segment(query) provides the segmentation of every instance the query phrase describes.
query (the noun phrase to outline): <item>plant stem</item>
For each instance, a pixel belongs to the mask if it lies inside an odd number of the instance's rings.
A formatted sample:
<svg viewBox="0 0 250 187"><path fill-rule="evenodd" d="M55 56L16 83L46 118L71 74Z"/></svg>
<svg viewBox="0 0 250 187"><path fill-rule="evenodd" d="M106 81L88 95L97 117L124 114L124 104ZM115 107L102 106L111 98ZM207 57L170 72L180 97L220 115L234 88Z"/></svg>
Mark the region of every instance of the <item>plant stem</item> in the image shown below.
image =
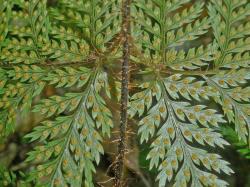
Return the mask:
<svg viewBox="0 0 250 187"><path fill-rule="evenodd" d="M123 42L123 48L122 69L122 79L121 98L120 119L120 138L118 144L118 153L117 160L115 168L115 181L114 186L116 187L120 187L123 185L124 165L124 161L126 146L126 134L128 117L127 114L128 98L129 92L128 88L129 80L129 72L130 50L130 42L129 42L131 26L130 23L130 10L131 0L123 0L122 5L122 33L124 41Z"/></svg>

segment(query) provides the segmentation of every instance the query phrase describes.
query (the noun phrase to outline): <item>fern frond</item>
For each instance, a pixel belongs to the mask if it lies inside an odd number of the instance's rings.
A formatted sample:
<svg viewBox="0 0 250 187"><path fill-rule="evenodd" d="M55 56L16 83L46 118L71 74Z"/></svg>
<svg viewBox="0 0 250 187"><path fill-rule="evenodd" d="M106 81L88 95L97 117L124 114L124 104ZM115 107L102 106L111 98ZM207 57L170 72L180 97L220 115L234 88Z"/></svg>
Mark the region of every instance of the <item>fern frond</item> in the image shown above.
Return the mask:
<svg viewBox="0 0 250 187"><path fill-rule="evenodd" d="M7 74L6 70L5 70L1 68L0 69L0 91L1 89L0 93L2 94L3 93L3 89L7 81Z"/></svg>
<svg viewBox="0 0 250 187"><path fill-rule="evenodd" d="M79 32L75 31L73 31L70 27L68 28L62 26L58 27L57 26L53 26L51 33L51 34L53 37L54 38L61 39L66 41L70 41L72 40L76 42L80 42L81 40L81 34Z"/></svg>
<svg viewBox="0 0 250 187"><path fill-rule="evenodd" d="M15 29L25 31L28 33L23 39L19 34L16 39L13 37L4 44L1 53L1 65L7 63L10 65L11 69L6 70L6 86L3 88L4 92L1 98L1 103L2 115L1 123L3 127L1 131L1 138L6 136L13 132L18 112L19 109L22 117L30 111L33 99L33 98L41 93L46 84L42 79L45 73L44 69L37 66L28 66L28 65L45 61L45 57L41 56L41 51L40 51L43 41L48 39L49 24L46 9L47 0L39 1L29 0L31 1L14 1L10 2L6 1L8 6L15 4L21 9L20 14L27 18L28 23L20 24L20 27L12 27L13 23L11 23L10 30L10 35L15 33ZM19 66L21 63L28 64ZM16 83L17 79L21 82Z"/></svg>
<svg viewBox="0 0 250 187"><path fill-rule="evenodd" d="M82 67L75 69L76 68L66 67L65 68L61 68L55 69L50 72L47 77L43 78L50 83L48 84L52 84L59 88L62 87L71 87L75 85L78 87L80 87L84 86L89 79L90 77L91 71L87 68Z"/></svg>
<svg viewBox="0 0 250 187"><path fill-rule="evenodd" d="M47 0L37 1L39 0L29 0L29 3L26 5L28 5L26 9L28 13L29 17L29 25L31 29L31 32L32 38L38 50L41 47L39 43L43 41L41 40L47 40L50 27L49 19L47 13Z"/></svg>
<svg viewBox="0 0 250 187"><path fill-rule="evenodd" d="M1 96L1 104L0 108L2 109L1 113L2 117L1 119L1 123L4 127L1 131L1 138L5 137L14 131L15 126L17 117L19 112L22 117L28 114L31 109L33 99L41 93L47 83L44 79L44 77L47 73L46 69L42 68L37 65L21 65L17 64L19 65L15 65L10 69L6 70L3 76L5 76L3 83L2 81L2 85L3 92ZM20 43L23 45L27 44L25 40L13 40L8 47L11 48L15 48L14 43ZM27 50L33 50L26 45L27 49L22 49L23 51ZM34 57L35 61L38 59ZM26 61L27 63L27 59L23 59ZM6 84L5 88L3 86ZM18 83L15 82L18 81Z"/></svg>
<svg viewBox="0 0 250 187"><path fill-rule="evenodd" d="M195 24L189 24L184 28L186 29L181 28L176 31L176 35L173 31L168 33L167 37L168 43L167 41L167 46L168 48L182 45L185 41L191 41L196 39L201 35L205 34L209 28L210 27L209 22L210 21L206 18L201 19L203 20L198 20L193 23Z"/></svg>
<svg viewBox="0 0 250 187"><path fill-rule="evenodd" d="M10 40L9 41L8 43L5 47L6 52L7 50L9 51L13 50L22 51L20 50L26 51L30 51L35 50L35 48L33 44L33 40L30 38L26 39L22 38L18 39L14 38Z"/></svg>
<svg viewBox="0 0 250 187"><path fill-rule="evenodd" d="M20 63L29 64L34 64L39 63L43 61L43 59L39 59L37 55L34 50L29 51L21 50L20 51L13 48L13 50L10 50L3 48L1 58L1 60L9 63L20 64ZM7 48L9 48L8 46Z"/></svg>
<svg viewBox="0 0 250 187"><path fill-rule="evenodd" d="M250 24L249 22L243 25L243 24L238 25L240 26L234 27L230 30L230 35L231 39L239 39L244 37L245 36L250 35Z"/></svg>
<svg viewBox="0 0 250 187"><path fill-rule="evenodd" d="M216 154L207 152L203 149L195 147L196 142L202 146L207 144L213 147L218 146L222 147L229 144L223 139L221 134L211 129L209 126L225 122L222 115L216 114L216 110L206 109L206 106L201 105L191 106L190 103L174 101L169 95L168 88L164 85L168 84L168 79L142 84L143 91L136 94L131 98L130 111L131 117L137 113L141 114L147 111L146 116L142 118L138 125L140 125L139 132L141 135L141 142L149 140L150 136L154 137L155 139L151 145L151 150L146 158L150 159L150 168L156 166L160 170L157 178L159 181L159 186L165 186L167 180L171 181L175 172L175 186L187 185L191 180L191 186L213 185L220 186L225 186L228 184L211 173L214 170L219 173L222 171L227 174L234 172L228 167L228 162L222 160L220 156ZM151 103L145 109L141 100L147 101L147 103ZM199 168L202 164L206 169L202 170ZM150 101L154 100L155 105Z"/></svg>
<svg viewBox="0 0 250 187"><path fill-rule="evenodd" d="M233 56L231 55L227 55L225 58L224 63L224 67L232 69L237 69L241 67L241 68L243 67L244 68L249 67L250 63L250 53L248 52L244 52L246 53L237 53L237 54Z"/></svg>
<svg viewBox="0 0 250 187"><path fill-rule="evenodd" d="M30 65L23 65L19 66L16 66L12 69L14 70L9 70L8 73L9 78L13 80L19 80L21 82L36 83L38 81L43 79L45 74L47 73L46 70L38 66L34 65L28 66Z"/></svg>
<svg viewBox="0 0 250 187"><path fill-rule="evenodd" d="M28 6L23 3L19 4L18 5L18 6L21 10L18 11L12 10L14 17L11 23L10 32L13 36L17 36L21 38L24 37L32 38L31 29L29 26L29 18L28 14L25 10L25 6Z"/></svg>
<svg viewBox="0 0 250 187"><path fill-rule="evenodd" d="M229 163L222 160L219 155L205 151L205 145L216 146L222 147L229 144L222 137L222 135L210 126L218 127L218 124L225 122L222 115L204 105L191 105L188 101L208 99L212 97L217 101L220 97L220 93L212 86L205 81L192 76L183 76L181 73L188 70L200 69L205 66L209 69L210 63L217 58L217 43L211 44L204 51L203 47L189 49L188 51L180 50L173 48L183 44L187 41L193 40L201 35L206 33L210 26L210 21L208 18L198 19L203 9L203 3L199 2L191 8L189 14L185 9L182 14L168 13L167 7L176 7L175 10L181 6L180 1L174 1L170 2L162 1L139 1L135 3L136 8L133 12L138 12L139 18L136 29L143 31L133 31L143 41L136 41L142 45L138 47L147 61L150 58L149 69L152 69L152 64L157 64L153 67L157 78L155 81L147 82L140 86L143 90L131 97L129 112L131 116L147 114L140 120L138 133L141 135L141 143L150 139L154 138L147 158L150 159L150 168L156 166L159 171L157 178L159 181L159 186L165 186L167 180L175 179L175 186L186 186L190 183L193 186L227 186L226 182L211 173L215 170L218 174L222 171L228 175L234 172L228 167ZM175 74L166 78L162 78L160 74L165 72L163 66L167 65L169 69L179 70L180 74ZM172 15L174 18L167 18ZM175 17L177 21L172 21Z"/></svg>
<svg viewBox="0 0 250 187"><path fill-rule="evenodd" d="M199 3L195 4L188 9L185 9L180 13L175 14L172 18L168 17L167 16L166 27L168 31L171 30L176 29L183 26L185 24L191 23L192 22L199 17L203 9L204 3ZM169 12L168 9L167 7L167 12Z"/></svg>
<svg viewBox="0 0 250 187"><path fill-rule="evenodd" d="M0 167L0 185L2 186L15 185L16 181L16 174L13 172L8 170L6 167L1 164Z"/></svg>
<svg viewBox="0 0 250 187"><path fill-rule="evenodd" d="M57 115L64 112L66 109L68 113L76 109L77 105L78 106L81 99L82 93L67 93L64 97L56 96L52 96L51 98L43 100L41 103L35 106L33 112L39 112L44 115L45 113L47 118L53 115Z"/></svg>
<svg viewBox="0 0 250 187"><path fill-rule="evenodd" d="M47 14L46 6L47 2L46 0L41 1L33 0L28 1L20 3L22 6L22 10L17 13L26 18L27 22L19 26L13 21L12 25L13 24L18 26L11 28L11 33L14 34L16 33L21 39L14 39L9 42L5 44L2 52L1 59L9 63L22 63L31 64L41 62L46 58L41 55L41 47L46 39L48 42L48 34L50 26ZM25 36L28 38L21 38ZM23 48L24 45L28 46Z"/></svg>
<svg viewBox="0 0 250 187"><path fill-rule="evenodd" d="M53 8L50 12L52 17L60 23L64 23L68 26L72 26L76 28L80 31L81 35L84 39L92 48L101 50L99 49L103 48L119 31L119 27L117 27L120 22L119 14L119 10L117 8L118 4L116 0L109 1L93 0L81 0L76 2L73 0L67 1L69 0L62 0L58 2L59 8Z"/></svg>
<svg viewBox="0 0 250 187"><path fill-rule="evenodd" d="M238 53L243 53L249 49L249 39L245 38L249 33L247 29L249 27L247 23L244 27L241 22L243 22L250 13L249 8L250 4L246 1L240 1L226 0L214 1L208 6L209 12L210 17L212 21L212 27L214 31L214 35L220 49L220 53L218 53L216 63L215 61L216 66L223 66L228 58L228 56L235 55ZM243 32L236 33L237 29Z"/></svg>
<svg viewBox="0 0 250 187"><path fill-rule="evenodd" d="M47 1L45 0L40 1L34 0L31 0L27 1L22 1L18 3L17 3L21 10L17 11L12 11L15 16L16 16L14 20L12 20L10 31L11 31L11 34L16 35L21 38L22 37L26 36L32 39L33 40L33 44L36 49L37 55L39 55L39 50L44 40L48 40L48 34L50 29L50 25L49 20L47 13Z"/></svg>
<svg viewBox="0 0 250 187"><path fill-rule="evenodd" d="M215 92L213 88L206 85L206 81L199 80L199 81L195 78L194 77L190 77L182 78L182 74L176 74L165 79L167 80L165 83L166 88L170 96L174 99L180 99L180 95L181 96L188 100L196 99L196 100L200 101L203 99L209 100L210 96L215 98L219 97L219 93Z"/></svg>
<svg viewBox="0 0 250 187"><path fill-rule="evenodd" d="M2 95L0 100L1 118L1 123L2 127L1 132L1 138L3 138L7 136L14 131L15 123L16 125L16 120L18 113L18 109L20 109L20 112L21 116L27 115L31 108L32 101L34 97L40 94L46 84L42 81L38 81L36 84L28 83L7 84L4 89L4 93Z"/></svg>
<svg viewBox="0 0 250 187"><path fill-rule="evenodd" d="M31 142L37 140L42 142L46 139L45 145L37 146L34 151L30 152L27 161L36 161L40 163L37 167L36 171L31 173L31 179L35 178L36 179L45 185L52 186L69 184L75 186L80 186L84 184L87 186L93 186L92 176L92 172L95 172L93 162L99 163L100 159L100 155L104 152L101 144L102 138L97 129L102 128L102 134L110 136L110 128L113 126L111 118L111 114L100 94L101 88L107 89L106 78L107 80L105 73L100 70L93 71L88 81L85 81L86 87L85 91L80 93L71 93L64 96L52 96L51 98L43 100L41 103L35 106L34 112L41 112L47 116L45 117L58 116L55 121L44 121L42 126L36 127L33 132L27 135L26 137L31 139ZM75 171L78 171L78 176L74 175ZM65 116L59 116L62 112ZM84 176L84 183L82 180L82 176Z"/></svg>
<svg viewBox="0 0 250 187"><path fill-rule="evenodd" d="M240 85L248 83L247 82L250 78L244 69L240 70L236 70L226 74L221 73L216 75L212 77L204 77L206 80L209 86L213 87L219 93L220 97L215 99L222 107L225 114L230 122L233 122L235 125L235 129L241 140L250 143L249 139L250 121L249 108L250 110L249 103L249 87L244 88Z"/></svg>
<svg viewBox="0 0 250 187"><path fill-rule="evenodd" d="M167 65L171 68L176 70L180 70L185 71L183 70L188 69L192 70L200 68L203 66L207 66L209 61L210 63L215 58L214 56L216 52L216 48L214 45L210 45L205 49L204 50L203 46L198 47L200 48L193 48L189 49L186 53L184 50L180 50L178 51L174 49L167 51L166 56L168 60Z"/></svg>
<svg viewBox="0 0 250 187"><path fill-rule="evenodd" d="M135 23L138 25L135 29L142 30L138 35L139 31L135 30L133 34L137 34L136 38L138 38L137 42L142 45L137 45L141 51L142 51L146 58L150 58L155 64L163 62L171 66L171 62L175 61L178 57L177 56L177 52L180 57L182 61L183 58L183 64L178 69L183 69L185 64L185 68L192 69L196 68L195 64L199 67L205 65L202 61L197 59L190 63L185 63L184 55L187 56L187 62L189 54L191 55L192 51L188 54L183 54L183 52L178 52L173 48L183 44L187 41L193 40L197 38L201 35L207 32L209 25L210 20L206 18L199 20L200 15L203 10L204 3L200 2L197 2L189 8L184 10L180 13L173 12L190 1L174 1L170 2L162 1L146 1L142 0L135 2L134 16L136 17ZM211 51L207 51L207 55L214 53Z"/></svg>
<svg viewBox="0 0 250 187"><path fill-rule="evenodd" d="M107 98L112 102L121 101L121 134L118 161L119 165L115 170L115 185L121 182L119 177L126 148L127 98L129 90L134 93L129 102L129 116L139 118L140 143L151 142L150 151L148 155L150 169L157 166L159 186L164 187L167 181L173 181L175 187L188 186L194 187L209 186L227 186L226 182L218 177L222 172L229 175L233 172L226 161L215 152L218 147L223 148L229 143L223 139L219 126L227 121L235 125L235 131L244 145L250 144L250 91L249 82L250 48L249 0L211 0L206 8L204 1L178 0L142 0L132 1L110 0L61 0L53 1L53 5L46 0L0 0L0 138L6 137L13 131L18 118L32 112L41 114L45 119L26 136L36 147L28 155L27 162L36 168L30 172L29 179L37 186L79 186L94 187L93 174L103 152L102 140L106 136L110 137L113 124L111 112L106 102ZM37 103L33 101L49 85L61 91L43 99ZM120 60L124 61L122 68L122 85L119 81ZM204 38L205 45L196 44L199 37ZM248 151L243 147L242 151L248 156ZM129 85L129 72L133 83ZM213 36L208 32L212 30Z"/></svg>
<svg viewBox="0 0 250 187"><path fill-rule="evenodd" d="M72 41L68 44L66 40L65 42L62 38L59 42L55 40L52 40L42 47L43 53L41 54L48 56L48 59L55 60L57 60L61 62L79 62L84 60L88 57L89 53L89 46L82 40L78 42Z"/></svg>
<svg viewBox="0 0 250 187"><path fill-rule="evenodd" d="M4 125L4 130L2 128L3 136L7 135L12 132L13 132L16 121L16 115L19 108L21 116L26 115L30 111L33 98L41 93L46 83L42 79L45 73L45 71L40 68L36 66L28 67L30 66L24 66L20 67L16 66L13 70L5 71L1 71L1 77L4 78L1 82L2 93L0 103L0 108L4 111L1 111L2 119L1 117L2 123L0 124ZM10 83L6 81L13 81L20 80L20 82L16 84Z"/></svg>
<svg viewBox="0 0 250 187"><path fill-rule="evenodd" d="M6 37L9 30L9 25L11 10L13 5L14 4L9 1L1 0L0 3L1 4L0 11L0 50L1 52L1 48L4 43L5 39L5 37Z"/></svg>

